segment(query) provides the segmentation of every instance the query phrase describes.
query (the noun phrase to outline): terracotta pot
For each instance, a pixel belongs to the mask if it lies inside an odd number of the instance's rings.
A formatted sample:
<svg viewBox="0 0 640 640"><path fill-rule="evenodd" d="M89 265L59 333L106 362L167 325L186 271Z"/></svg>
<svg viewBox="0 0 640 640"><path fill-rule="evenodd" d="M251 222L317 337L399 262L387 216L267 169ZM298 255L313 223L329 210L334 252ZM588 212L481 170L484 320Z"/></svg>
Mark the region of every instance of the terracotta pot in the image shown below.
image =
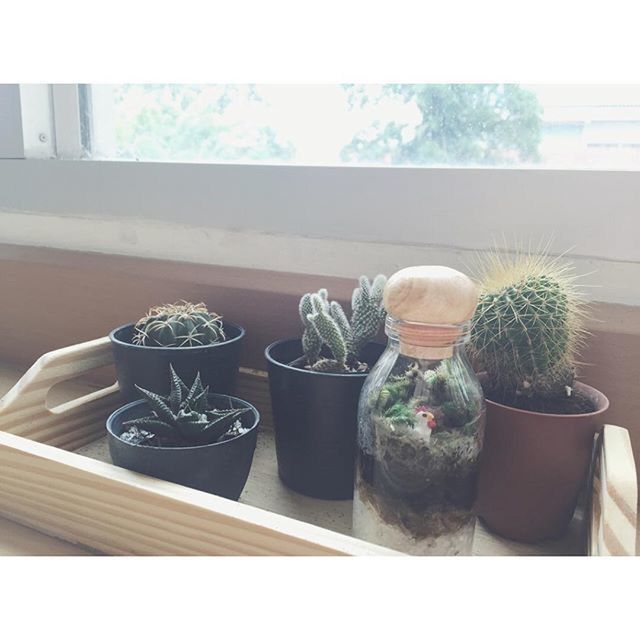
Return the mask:
<svg viewBox="0 0 640 640"><path fill-rule="evenodd" d="M603 415L609 405L608 399L600 391L581 383L576 383L575 388L588 396L597 408L593 413L572 415L548 414L526 411L487 401L487 422L479 481L477 509L479 515L490 529L505 537L524 542L533 542L560 537L566 530L572 518L580 491L584 485L590 465L594 434L603 427Z"/></svg>

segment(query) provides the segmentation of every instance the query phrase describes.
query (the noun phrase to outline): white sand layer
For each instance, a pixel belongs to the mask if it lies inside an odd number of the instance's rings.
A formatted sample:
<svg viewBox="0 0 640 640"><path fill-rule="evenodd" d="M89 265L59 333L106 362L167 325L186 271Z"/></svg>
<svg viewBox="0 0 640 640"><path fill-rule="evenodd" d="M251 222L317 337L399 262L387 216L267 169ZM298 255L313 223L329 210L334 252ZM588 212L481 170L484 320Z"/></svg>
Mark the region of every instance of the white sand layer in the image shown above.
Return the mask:
<svg viewBox="0 0 640 640"><path fill-rule="evenodd" d="M369 503L361 499L358 488L356 488L353 504L353 535L364 540L409 554L416 555L448 556L455 555L471 555L472 551L475 522L473 518L469 524L464 526L457 531L444 535L417 539L401 529L386 523Z"/></svg>

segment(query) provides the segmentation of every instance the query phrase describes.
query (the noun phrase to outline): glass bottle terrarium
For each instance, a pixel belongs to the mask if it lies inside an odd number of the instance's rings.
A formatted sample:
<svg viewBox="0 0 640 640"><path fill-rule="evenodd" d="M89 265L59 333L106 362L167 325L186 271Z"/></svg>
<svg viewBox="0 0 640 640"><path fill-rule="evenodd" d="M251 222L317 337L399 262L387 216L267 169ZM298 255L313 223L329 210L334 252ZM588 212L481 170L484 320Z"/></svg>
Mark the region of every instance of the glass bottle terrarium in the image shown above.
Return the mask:
<svg viewBox="0 0 640 640"><path fill-rule="evenodd" d="M423 555L455 555L471 553L475 523L474 507L479 461L483 441L485 413L482 389L465 355L464 346L469 334L469 319L475 307L475 287L463 274L443 267L423 267L418 285L409 287L413 303L403 294L401 305L394 304L393 291L398 281L391 278L385 292L385 305L389 313L386 324L388 346L366 380L360 399L358 422L358 456L354 500L353 529L357 537L408 553ZM433 285L433 268L440 275L458 274L468 281L463 291L444 296L449 304L461 295L462 307L441 311L438 304L446 290L446 279ZM446 324L401 319L392 315L394 311L412 318L452 318L463 321Z"/></svg>

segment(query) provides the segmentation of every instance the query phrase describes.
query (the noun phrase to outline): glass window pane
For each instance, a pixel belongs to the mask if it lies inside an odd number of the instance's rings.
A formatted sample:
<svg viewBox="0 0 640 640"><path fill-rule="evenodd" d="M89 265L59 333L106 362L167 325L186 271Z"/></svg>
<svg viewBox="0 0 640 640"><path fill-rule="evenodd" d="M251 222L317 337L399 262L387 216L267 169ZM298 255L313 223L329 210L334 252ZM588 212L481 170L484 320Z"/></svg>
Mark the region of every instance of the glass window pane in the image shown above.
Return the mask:
<svg viewBox="0 0 640 640"><path fill-rule="evenodd" d="M151 161L228 162L312 165L454 166L635 169L640 168L640 85L624 85L406 84L368 85L130 85L93 86L92 95L96 146L93 157Z"/></svg>

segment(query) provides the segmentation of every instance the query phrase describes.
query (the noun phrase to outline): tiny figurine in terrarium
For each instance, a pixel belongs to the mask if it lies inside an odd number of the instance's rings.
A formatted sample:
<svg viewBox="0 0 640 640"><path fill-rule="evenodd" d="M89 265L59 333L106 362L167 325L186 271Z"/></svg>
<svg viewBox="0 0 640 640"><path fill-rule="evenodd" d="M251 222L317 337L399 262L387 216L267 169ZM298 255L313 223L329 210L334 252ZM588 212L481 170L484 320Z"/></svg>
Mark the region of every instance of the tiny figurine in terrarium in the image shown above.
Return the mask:
<svg viewBox="0 0 640 640"><path fill-rule="evenodd" d="M475 522L473 508L484 429L484 402L481 388L464 354L464 344L468 340L469 322L477 302L476 288L466 275L445 267L416 267L400 271L389 280L383 294L387 311L386 332L389 337L387 349L372 370L362 391L359 408L358 458L354 506L354 534L364 539L412 554L455 555L471 552Z"/></svg>

